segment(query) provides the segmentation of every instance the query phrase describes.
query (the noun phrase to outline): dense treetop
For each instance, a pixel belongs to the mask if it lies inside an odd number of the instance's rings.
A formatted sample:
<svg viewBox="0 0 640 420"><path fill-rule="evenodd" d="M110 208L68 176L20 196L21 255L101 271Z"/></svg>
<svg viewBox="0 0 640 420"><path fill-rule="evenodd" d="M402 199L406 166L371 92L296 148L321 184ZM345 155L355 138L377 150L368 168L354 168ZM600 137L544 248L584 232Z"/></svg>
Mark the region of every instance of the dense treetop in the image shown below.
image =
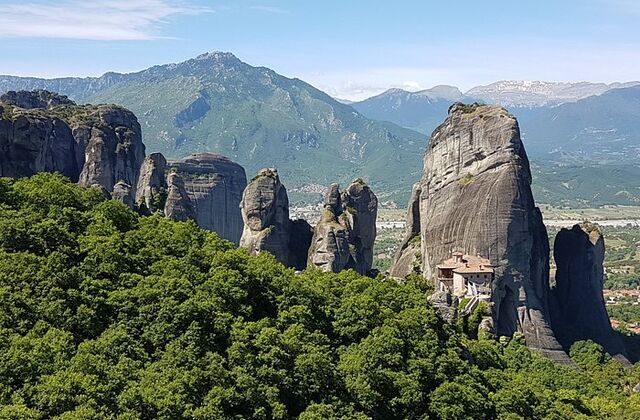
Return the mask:
<svg viewBox="0 0 640 420"><path fill-rule="evenodd" d="M350 271L334 274L310 270L298 275L265 253L254 257L189 222L171 222L160 216L141 217L122 204L106 199L99 189L82 189L59 175L41 174L20 181L0 180L0 419L138 419L293 418L312 419L421 418L463 419L502 418L639 418L640 396L631 390L640 379L638 369L624 370L594 343L580 341L570 352L579 369L565 368L530 352L517 337L508 341L476 336L481 312L453 325L445 324L428 301L429 288L419 278L400 283L380 277L373 280Z"/></svg>

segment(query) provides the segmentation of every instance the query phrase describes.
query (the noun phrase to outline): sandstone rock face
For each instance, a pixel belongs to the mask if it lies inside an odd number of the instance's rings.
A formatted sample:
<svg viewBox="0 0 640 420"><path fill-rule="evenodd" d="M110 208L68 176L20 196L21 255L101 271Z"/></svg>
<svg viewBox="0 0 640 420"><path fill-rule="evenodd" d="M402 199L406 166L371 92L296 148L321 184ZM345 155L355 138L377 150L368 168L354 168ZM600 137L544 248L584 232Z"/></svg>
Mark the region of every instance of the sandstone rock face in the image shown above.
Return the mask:
<svg viewBox="0 0 640 420"><path fill-rule="evenodd" d="M100 105L86 114L71 121L71 125L79 150L84 150L83 167L79 177L79 184L86 186L98 184L103 186L109 190L119 181L123 181L132 186L132 194L136 192L140 168L145 156L145 148L142 142L141 129L136 117L129 111L119 107L108 105Z"/></svg>
<svg viewBox="0 0 640 420"><path fill-rule="evenodd" d="M420 200L421 190L420 183L413 185L411 196L408 204L406 220L407 222L407 232L401 246L396 253L393 266L391 267L390 274L392 277L403 278L412 273L421 273L421 266L422 262L421 253L421 239L420 216Z"/></svg>
<svg viewBox="0 0 640 420"><path fill-rule="evenodd" d="M185 187L184 179L177 173L173 172L168 175L167 180L167 196L164 210L165 216L171 220L178 221L185 221L191 219L196 219L196 213Z"/></svg>
<svg viewBox="0 0 640 420"><path fill-rule="evenodd" d="M145 153L139 124L134 114L123 108L111 105L79 106L66 98L46 91L9 92L0 98L0 176L18 177L29 176L39 172L59 172L84 186L100 185L110 192L120 180L131 186L131 192L135 192L140 167Z"/></svg>
<svg viewBox="0 0 640 420"><path fill-rule="evenodd" d="M277 171L273 169L263 169L248 185L243 193L240 206L244 224L244 228L240 242L240 246L248 249L252 255L264 251L271 253L281 262L286 265L292 265L290 248L291 222L289 218L289 207L288 196L285 188L280 181Z"/></svg>
<svg viewBox="0 0 640 420"><path fill-rule="evenodd" d="M320 220L315 227L308 258L308 266L314 266L328 272L339 272L345 269L351 268L355 265L351 256L349 246L350 242L349 233L349 227L345 219L339 220L343 213L337 216L331 211L329 206L325 206Z"/></svg>
<svg viewBox="0 0 640 420"><path fill-rule="evenodd" d="M341 214L343 209L342 206L342 201L339 186L336 182L330 186L330 187L326 194L324 207L329 209L332 213L337 214Z"/></svg>
<svg viewBox="0 0 640 420"><path fill-rule="evenodd" d="M169 171L179 174L184 184L184 188L193 209L195 220L200 227L215 232L224 238L238 244L243 230L243 221L239 206L246 183L246 175L243 167L224 156L211 153L198 153L181 160L169 163ZM165 207L165 214L169 213L173 214L169 200L170 190Z"/></svg>
<svg viewBox="0 0 640 420"><path fill-rule="evenodd" d="M77 182L81 168L80 163L75 158L76 143L71 130L67 123L56 117L36 113L15 108L10 108L13 114L11 118L3 118L0 111L0 176L15 178L33 175L40 172L59 172Z"/></svg>
<svg viewBox="0 0 640 420"><path fill-rule="evenodd" d="M360 179L356 179L341 195L337 184L332 185L325 198L325 203L321 219L315 227L308 258L308 265L317 267L325 271L337 272L351 268L364 275L368 274L371 270L373 255L373 245L376 236L377 198L366 183Z"/></svg>
<svg viewBox="0 0 640 420"><path fill-rule="evenodd" d="M571 229L563 229L557 234L554 244L554 258L557 266L556 277L556 286L553 290L554 303L553 318L553 326L561 343L568 350L574 342L590 339L602 345L605 351L625 364L630 366L622 337L612 329L603 296L604 272L603 266L605 250L604 238L596 225L585 223L581 225L576 225Z"/></svg>
<svg viewBox="0 0 640 420"><path fill-rule="evenodd" d="M351 242L354 246L355 250L354 260L355 264L355 270L360 273L365 274L371 270L373 262L373 249L376 236L376 227L378 200L376 196L366 183L361 179L357 179L347 188L342 197L342 203L346 210L347 215L350 220L351 229L350 236Z"/></svg>
<svg viewBox="0 0 640 420"><path fill-rule="evenodd" d="M158 206L162 205L164 195L166 200L167 188L166 174L167 170L167 162L164 156L160 153L153 153L145 158L141 167L138 182L135 200L139 205L143 212L153 213L158 210Z"/></svg>
<svg viewBox="0 0 640 420"><path fill-rule="evenodd" d="M495 280L492 286L492 315L497 335L510 335L519 330L523 331L528 345L557 360L571 363L554 335L549 322L548 241L541 214L535 206L530 188L531 178L528 159L521 141L518 124L515 118L504 109L496 106L465 105L457 103L450 108L448 118L433 132L424 161L424 175L414 190L415 196L409 207L409 226L415 232L417 225L420 232L422 270L425 276L432 279L437 276L436 265L449 257L454 250L462 250L469 254L478 254L491 260L495 271ZM402 258L410 244L412 232L408 233L393 271L397 273L406 272L407 260Z"/></svg>

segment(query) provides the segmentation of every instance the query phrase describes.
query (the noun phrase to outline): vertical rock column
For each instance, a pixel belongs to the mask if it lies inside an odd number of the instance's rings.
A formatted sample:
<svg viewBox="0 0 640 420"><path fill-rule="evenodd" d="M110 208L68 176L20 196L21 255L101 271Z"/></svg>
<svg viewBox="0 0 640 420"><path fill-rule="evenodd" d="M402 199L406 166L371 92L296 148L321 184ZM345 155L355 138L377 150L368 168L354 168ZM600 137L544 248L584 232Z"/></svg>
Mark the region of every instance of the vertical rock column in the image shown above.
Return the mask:
<svg viewBox="0 0 640 420"><path fill-rule="evenodd" d="M557 234L554 244L554 258L557 266L556 277L556 286L553 291L557 306L553 312L553 325L563 346L568 350L575 341L591 339L603 346L604 350L625 364L630 365L621 337L612 329L603 296L604 271L603 266L605 251L604 238L596 225L589 223L579 224L570 229L563 229Z"/></svg>
<svg viewBox="0 0 640 420"><path fill-rule="evenodd" d="M376 234L376 224L378 200L374 193L363 180L357 179L341 194L337 183L331 186L325 198L325 202L320 221L315 228L309 251L308 265L317 267L325 271L339 272L345 269L353 269L366 276L371 271L373 259L373 250Z"/></svg>
<svg viewBox="0 0 640 420"><path fill-rule="evenodd" d="M167 161L161 153L153 153L146 157L141 167L136 194L136 201L143 212L152 213L163 208L167 193L167 182L166 178L167 166Z"/></svg>
<svg viewBox="0 0 640 420"><path fill-rule="evenodd" d="M240 246L249 250L252 255L266 250L271 253L281 262L286 265L290 265L292 259L289 246L290 238L290 225L288 204L288 196L285 188L280 181L277 171L273 169L263 169L247 186L243 193L240 206L244 224L244 228L240 242Z"/></svg>
<svg viewBox="0 0 640 420"><path fill-rule="evenodd" d="M409 231L391 271L400 276L410 272L416 255L421 256L420 268L426 278L435 279L438 275L436 266L449 257L454 249L488 258L494 266L495 276L492 286L492 315L497 334L510 336L517 331L522 331L529 346L554 359L566 363L570 361L555 337L550 323L548 266L549 252L547 234L541 215L533 200L529 163L515 117L503 108L496 106L456 104L450 107L448 117L432 134L424 160L423 177L414 188L408 216Z"/></svg>

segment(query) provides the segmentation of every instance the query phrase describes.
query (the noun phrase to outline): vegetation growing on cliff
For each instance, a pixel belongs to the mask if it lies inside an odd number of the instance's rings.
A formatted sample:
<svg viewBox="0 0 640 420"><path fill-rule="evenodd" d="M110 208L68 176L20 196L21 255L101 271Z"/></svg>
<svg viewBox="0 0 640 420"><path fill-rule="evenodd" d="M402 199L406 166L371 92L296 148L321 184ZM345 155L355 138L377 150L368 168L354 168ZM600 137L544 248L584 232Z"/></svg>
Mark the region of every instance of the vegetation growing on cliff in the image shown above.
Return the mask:
<svg viewBox="0 0 640 420"><path fill-rule="evenodd" d="M561 367L529 351L518 339L497 341L469 339L480 317L471 317L465 328L444 324L426 298L430 288L414 278L402 284L382 278L364 278L350 271L336 274L307 271L298 276L265 253L253 257L190 222L171 222L159 216L141 217L120 203L105 200L99 189L83 189L57 175L39 174L27 180L0 180L0 418L41 419L155 418L170 419L253 418L351 419L422 418L462 419L503 418L636 418L640 413L640 396L630 390L640 379L639 370L625 371L592 342L573 347L572 355L582 370Z"/></svg>

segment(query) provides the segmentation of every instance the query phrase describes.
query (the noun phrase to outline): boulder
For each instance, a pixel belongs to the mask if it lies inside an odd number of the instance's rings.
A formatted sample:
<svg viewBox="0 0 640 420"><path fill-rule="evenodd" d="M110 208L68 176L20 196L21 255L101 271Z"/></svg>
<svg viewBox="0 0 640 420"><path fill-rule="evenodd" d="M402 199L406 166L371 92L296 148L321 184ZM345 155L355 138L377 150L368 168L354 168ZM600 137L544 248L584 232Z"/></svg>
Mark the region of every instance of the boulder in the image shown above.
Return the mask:
<svg viewBox="0 0 640 420"><path fill-rule="evenodd" d="M458 315L458 309L459 301L457 297L445 291L438 291L429 296L429 300L434 306L436 310L443 320L449 323L453 323L456 319Z"/></svg>
<svg viewBox="0 0 640 420"><path fill-rule="evenodd" d="M554 257L556 264L556 286L553 290L554 303L553 318L553 326L563 347L568 351L574 342L582 340L592 340L602 345L605 351L626 365L630 365L622 337L612 329L603 296L605 241L597 225L589 223L584 223L569 229L561 229L554 240Z"/></svg>
<svg viewBox="0 0 640 420"><path fill-rule="evenodd" d="M409 231L392 269L392 273L403 274L408 272L412 253L416 255L417 236L415 232L419 229L421 269L426 278L435 279L438 275L436 267L456 250L488 258L494 267L495 277L492 286L492 315L496 334L510 336L519 330L524 333L527 345L556 360L571 363L550 328L549 301L548 260L549 253L546 229L532 196L529 162L521 139L517 121L509 112L499 106L467 105L456 103L450 107L447 118L432 134L424 160L424 174L414 189L414 195L409 205Z"/></svg>
<svg viewBox="0 0 640 420"><path fill-rule="evenodd" d="M493 318L489 316L482 317L482 319L478 327L478 339L490 339L495 338L495 332L493 322Z"/></svg>

